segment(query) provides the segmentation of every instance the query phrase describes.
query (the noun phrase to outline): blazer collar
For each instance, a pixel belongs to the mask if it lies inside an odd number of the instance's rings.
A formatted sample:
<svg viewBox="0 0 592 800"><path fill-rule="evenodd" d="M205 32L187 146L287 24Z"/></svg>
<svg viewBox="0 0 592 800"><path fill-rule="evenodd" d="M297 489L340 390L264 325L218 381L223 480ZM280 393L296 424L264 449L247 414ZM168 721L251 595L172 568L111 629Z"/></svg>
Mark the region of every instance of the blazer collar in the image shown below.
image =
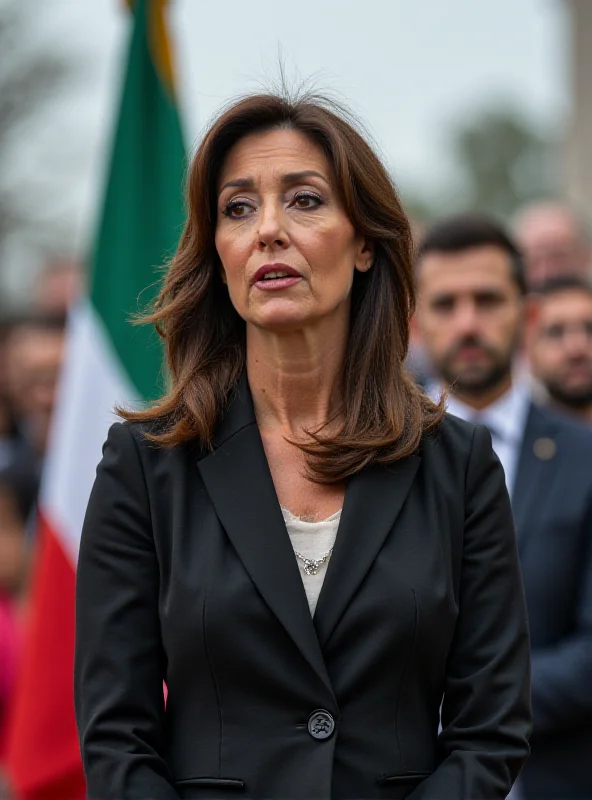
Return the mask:
<svg viewBox="0 0 592 800"><path fill-rule="evenodd" d="M348 481L337 538L318 603L313 624L298 566L285 525L256 421L246 374L243 375L214 437L215 449L197 462L199 471L222 525L259 592L327 688L333 692L324 661L322 651L388 535L412 485L420 460L416 455L390 466L373 465Z"/></svg>
<svg viewBox="0 0 592 800"><path fill-rule="evenodd" d="M255 417L252 399L245 374L243 375L214 436L215 450L198 461L198 468L216 512L239 557L261 595L327 688L332 690L312 621L297 563L286 529Z"/></svg>
<svg viewBox="0 0 592 800"><path fill-rule="evenodd" d="M317 605L314 621L321 646L326 645L392 529L412 486L421 458L414 455L391 465L374 464L353 477L348 483L337 538Z"/></svg>
<svg viewBox="0 0 592 800"><path fill-rule="evenodd" d="M237 433L243 429L256 424L256 420L252 398L247 377L244 370L231 396L226 410L218 424L213 437L214 449L218 449Z"/></svg>

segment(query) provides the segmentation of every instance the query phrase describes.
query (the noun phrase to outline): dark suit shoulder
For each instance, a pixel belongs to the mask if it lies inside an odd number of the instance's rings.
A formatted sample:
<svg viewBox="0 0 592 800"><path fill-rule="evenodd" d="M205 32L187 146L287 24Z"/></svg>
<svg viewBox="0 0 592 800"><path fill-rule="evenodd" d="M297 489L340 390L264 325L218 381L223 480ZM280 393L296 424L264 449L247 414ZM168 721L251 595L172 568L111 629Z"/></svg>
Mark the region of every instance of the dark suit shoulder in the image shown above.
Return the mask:
<svg viewBox="0 0 592 800"><path fill-rule="evenodd" d="M422 448L437 448L446 451L455 451L468 457L470 453L475 432L477 426L458 417L447 412L444 417L442 422L437 429L424 437L422 444Z"/></svg>
<svg viewBox="0 0 592 800"><path fill-rule="evenodd" d="M584 455L588 460L592 458L592 427L561 413L543 406L533 404L531 413L535 415L539 427L544 428L560 438L563 445L569 447L570 455Z"/></svg>
<svg viewBox="0 0 592 800"><path fill-rule="evenodd" d="M464 484L478 426L453 415L447 412L438 428L424 437L418 453L422 459L426 468L436 472L445 480L452 479L453 484L458 486L459 481Z"/></svg>
<svg viewBox="0 0 592 800"><path fill-rule="evenodd" d="M468 443L469 448L477 426L473 423L464 420L459 417L447 412L445 416L441 427L451 436L456 437L459 442L463 441Z"/></svg>
<svg viewBox="0 0 592 800"><path fill-rule="evenodd" d="M165 446L151 440L150 436L162 432L163 428L162 423L137 421L125 421L113 424L110 434L110 439L115 432L115 436L129 434L129 439L134 442L139 457L149 471L157 470L183 464L188 468L198 460L204 457L209 451L196 441L170 446Z"/></svg>
<svg viewBox="0 0 592 800"><path fill-rule="evenodd" d="M155 422L131 421L125 420L114 424L114 428L120 427L120 428L128 431L139 446L145 446L150 444L147 434L148 435L156 433L158 429Z"/></svg>

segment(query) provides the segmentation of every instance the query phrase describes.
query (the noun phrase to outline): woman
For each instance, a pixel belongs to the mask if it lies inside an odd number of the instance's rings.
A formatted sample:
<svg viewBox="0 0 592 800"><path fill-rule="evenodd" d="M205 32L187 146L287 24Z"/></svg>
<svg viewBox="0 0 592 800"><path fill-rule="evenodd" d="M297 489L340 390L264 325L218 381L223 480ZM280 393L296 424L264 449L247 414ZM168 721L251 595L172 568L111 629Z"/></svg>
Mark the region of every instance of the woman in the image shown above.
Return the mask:
<svg viewBox="0 0 592 800"><path fill-rule="evenodd" d="M246 98L230 107L212 126L194 157L189 178L189 219L152 318L165 339L172 381L169 393L154 405L111 428L88 509L81 545L77 595L76 706L89 795L102 800L251 797L264 798L504 798L527 755L530 726L528 634L511 517L503 475L486 431L447 417L414 386L402 369L414 299L410 227L385 168L344 113L312 97L293 101L265 94Z"/></svg>

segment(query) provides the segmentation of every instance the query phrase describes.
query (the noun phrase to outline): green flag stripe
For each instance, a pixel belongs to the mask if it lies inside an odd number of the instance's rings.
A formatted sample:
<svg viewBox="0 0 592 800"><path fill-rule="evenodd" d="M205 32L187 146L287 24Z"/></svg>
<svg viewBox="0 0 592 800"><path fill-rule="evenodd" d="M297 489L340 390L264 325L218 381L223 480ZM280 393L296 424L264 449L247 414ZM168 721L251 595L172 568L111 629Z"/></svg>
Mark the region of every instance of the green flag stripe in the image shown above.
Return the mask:
<svg viewBox="0 0 592 800"><path fill-rule="evenodd" d="M163 390L162 369L162 348L155 331L145 326L133 327L129 317L150 305L157 291L163 263L173 254L184 222L182 188L185 163L185 152L179 116L172 95L162 84L151 57L148 36L149 0L136 0L134 25L119 115L116 128L102 216L91 264L91 301L102 321L124 368L140 396L147 400L155 397Z"/></svg>

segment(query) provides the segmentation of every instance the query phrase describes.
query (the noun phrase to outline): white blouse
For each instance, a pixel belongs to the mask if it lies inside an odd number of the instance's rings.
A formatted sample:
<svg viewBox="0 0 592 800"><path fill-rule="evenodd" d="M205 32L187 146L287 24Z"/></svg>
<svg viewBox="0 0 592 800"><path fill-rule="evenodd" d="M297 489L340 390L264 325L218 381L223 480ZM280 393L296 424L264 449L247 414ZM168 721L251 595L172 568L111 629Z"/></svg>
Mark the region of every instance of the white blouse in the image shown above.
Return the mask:
<svg viewBox="0 0 592 800"><path fill-rule="evenodd" d="M315 575L313 571L305 571L305 564L302 558L296 557L302 579L311 614L314 615L315 610L326 572L331 551L335 542L341 514L340 510L324 520L313 522L306 521L294 515L288 510L282 507L282 511L287 529L294 551L306 559L319 560L329 553L326 561L318 567Z"/></svg>

